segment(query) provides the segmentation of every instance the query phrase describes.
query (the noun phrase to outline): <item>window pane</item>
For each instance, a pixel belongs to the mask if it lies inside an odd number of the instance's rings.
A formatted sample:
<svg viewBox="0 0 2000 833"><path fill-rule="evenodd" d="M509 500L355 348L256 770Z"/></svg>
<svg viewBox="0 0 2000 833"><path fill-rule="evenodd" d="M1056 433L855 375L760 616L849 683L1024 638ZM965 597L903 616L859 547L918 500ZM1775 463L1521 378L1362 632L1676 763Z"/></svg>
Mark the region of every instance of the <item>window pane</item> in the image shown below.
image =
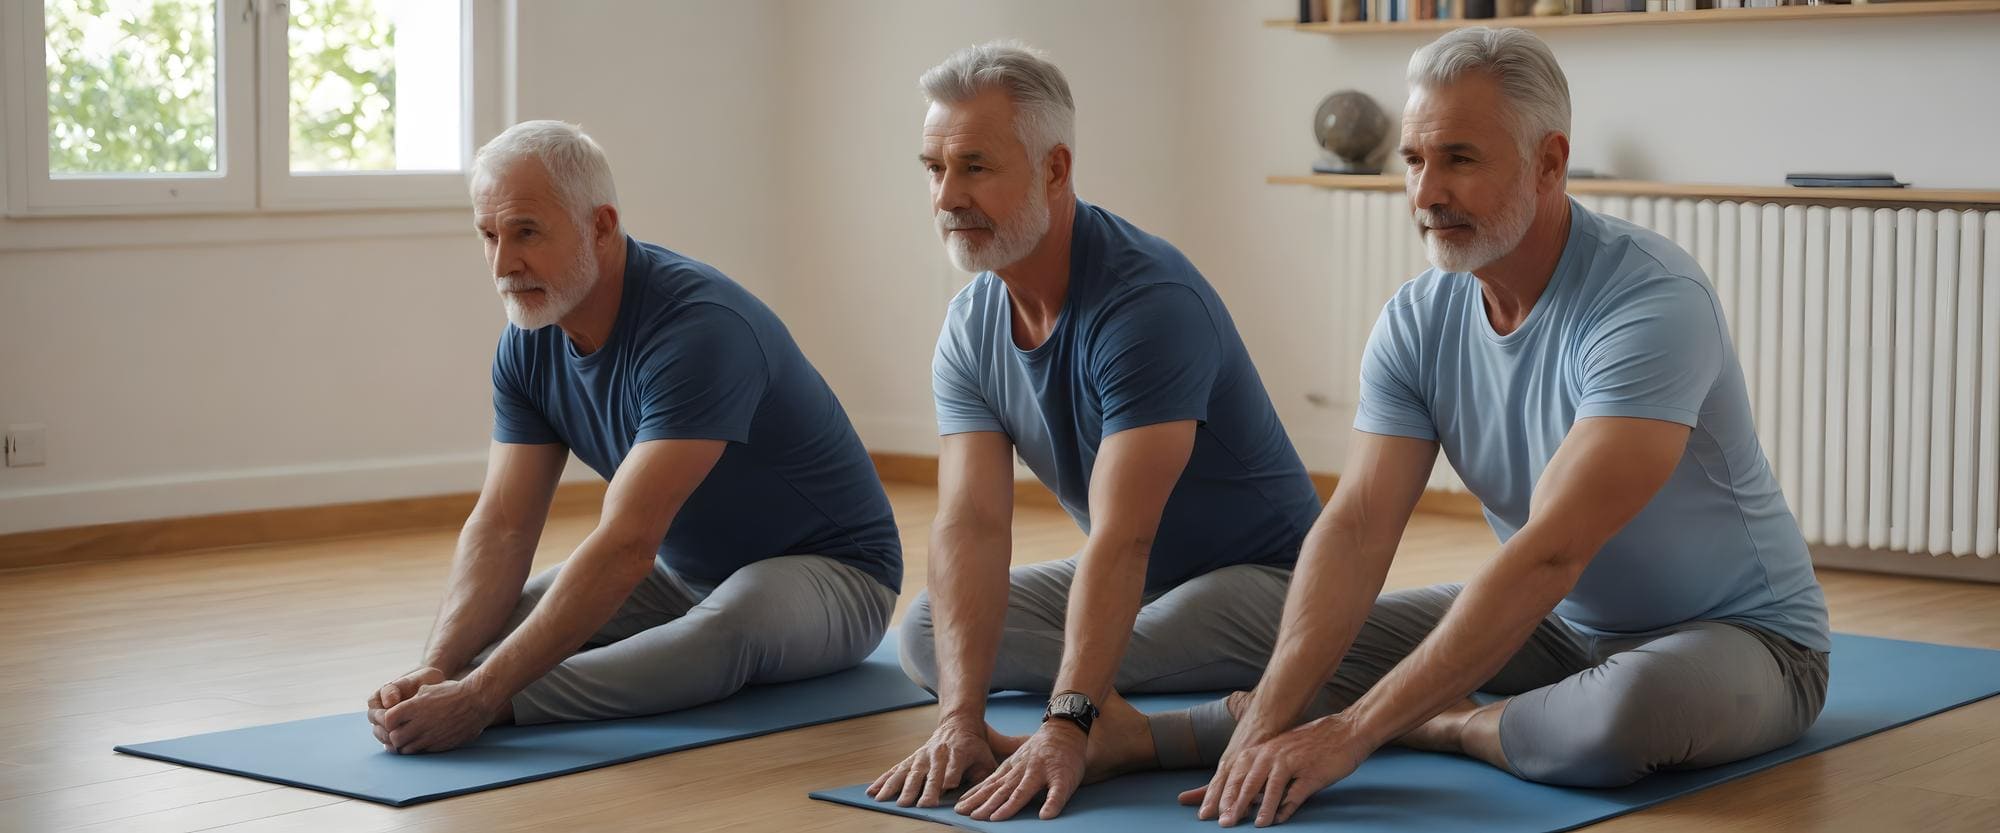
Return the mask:
<svg viewBox="0 0 2000 833"><path fill-rule="evenodd" d="M44 4L48 90L50 175L55 176L93 174L201 173L217 171L216 41L214 0L48 0Z"/></svg>
<svg viewBox="0 0 2000 833"><path fill-rule="evenodd" d="M374 170L454 171L461 169L461 17L459 0L293 0L289 31L290 79L290 167L299 172Z"/></svg>

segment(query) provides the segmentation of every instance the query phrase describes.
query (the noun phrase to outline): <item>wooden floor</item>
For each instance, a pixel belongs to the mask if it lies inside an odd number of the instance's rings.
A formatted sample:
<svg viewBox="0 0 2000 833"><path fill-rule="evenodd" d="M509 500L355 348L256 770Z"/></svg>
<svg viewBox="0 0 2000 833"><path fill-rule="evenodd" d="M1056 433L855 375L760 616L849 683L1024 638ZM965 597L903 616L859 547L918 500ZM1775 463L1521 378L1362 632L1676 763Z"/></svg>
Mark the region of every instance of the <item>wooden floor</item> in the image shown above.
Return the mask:
<svg viewBox="0 0 2000 833"><path fill-rule="evenodd" d="M111 746L358 709L369 690L412 665L430 622L450 553L453 530L0 572L0 830L180 831L745 830L936 831L944 828L810 801L807 791L869 780L928 735L935 709L912 709L675 754L575 775L401 809L113 754ZM1995 698L1593 828L1600 831L1849 830L2000 831L2000 698ZM1837 630L2000 649L2000 586L1823 571ZM1389 580L1392 588L1463 578L1491 549L1491 535L1478 522L1421 515ZM1024 507L1015 546L1022 562L1066 556L1082 541L1068 519L1055 509ZM911 557L904 603L920 588L934 494L925 487L890 488ZM552 521L538 563L555 563L588 533L592 518L570 517Z"/></svg>

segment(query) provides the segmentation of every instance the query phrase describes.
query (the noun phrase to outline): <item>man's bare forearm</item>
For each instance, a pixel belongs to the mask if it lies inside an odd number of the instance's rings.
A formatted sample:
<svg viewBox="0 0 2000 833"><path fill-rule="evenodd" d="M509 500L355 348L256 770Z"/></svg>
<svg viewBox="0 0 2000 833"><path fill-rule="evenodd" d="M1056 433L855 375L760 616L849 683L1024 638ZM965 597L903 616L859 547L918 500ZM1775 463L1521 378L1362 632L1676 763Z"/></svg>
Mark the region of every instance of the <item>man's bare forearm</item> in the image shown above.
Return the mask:
<svg viewBox="0 0 2000 833"><path fill-rule="evenodd" d="M479 651L499 637L517 603L530 571L539 532L517 529L475 514L461 532L442 604L423 655L422 665L439 668L449 676L457 676Z"/></svg>
<svg viewBox="0 0 2000 833"><path fill-rule="evenodd" d="M1321 687L1332 677L1365 622L1382 587L1400 535L1400 529L1376 535L1371 542L1360 521L1328 514L1308 533L1286 600L1278 640L1245 720L1266 735L1293 727Z"/></svg>
<svg viewBox="0 0 2000 833"><path fill-rule="evenodd" d="M1525 644L1536 628L1570 590L1589 559L1561 556L1530 528L1516 535L1465 587L1434 631L1350 709L1358 727L1369 742L1379 747L1408 732L1464 698L1492 677Z"/></svg>
<svg viewBox="0 0 2000 833"><path fill-rule="evenodd" d="M589 638L606 624L653 567L656 542L624 537L601 527L578 546L530 616L498 646L490 659L466 678L469 682L507 696L524 688L577 651Z"/></svg>
<svg viewBox="0 0 2000 833"><path fill-rule="evenodd" d="M1080 557L1067 608L1064 652L1060 671L1055 682L1056 691L1080 691L1095 702L1103 702L1111 692L1143 598L1151 535L1139 536L1101 528L1095 531Z"/></svg>
<svg viewBox="0 0 2000 833"><path fill-rule="evenodd" d="M934 528L928 566L942 720L982 720L1008 606L1011 530L1007 524L942 518Z"/></svg>

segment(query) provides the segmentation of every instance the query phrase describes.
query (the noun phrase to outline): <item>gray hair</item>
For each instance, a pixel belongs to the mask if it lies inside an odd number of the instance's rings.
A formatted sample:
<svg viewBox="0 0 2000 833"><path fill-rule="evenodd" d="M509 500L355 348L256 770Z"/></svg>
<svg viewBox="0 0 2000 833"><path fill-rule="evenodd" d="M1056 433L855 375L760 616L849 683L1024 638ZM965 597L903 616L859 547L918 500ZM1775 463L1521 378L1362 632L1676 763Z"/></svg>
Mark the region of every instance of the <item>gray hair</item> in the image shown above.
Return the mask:
<svg viewBox="0 0 2000 833"><path fill-rule="evenodd" d="M591 219L598 206L617 206L617 198L608 158L601 146L577 125L555 120L532 120L516 124L489 141L475 153L468 177L475 186L481 176L494 176L517 161L533 158L545 167L563 205L586 236L591 232Z"/></svg>
<svg viewBox="0 0 2000 833"><path fill-rule="evenodd" d="M1015 128L1037 167L1057 144L1074 149L1075 107L1069 86L1061 70L1046 58L1045 54L1017 40L997 40L958 50L921 76L920 87L931 103L951 104L963 102L992 87L1003 89L1016 107Z"/></svg>
<svg viewBox="0 0 2000 833"><path fill-rule="evenodd" d="M1524 155L1529 155L1549 132L1569 134L1571 121L1570 95L1564 73L1546 43L1522 28L1495 29L1481 26L1453 30L1414 53L1408 65L1407 78L1410 88L1438 88L1472 72L1482 72L1497 80L1512 111L1515 130Z"/></svg>

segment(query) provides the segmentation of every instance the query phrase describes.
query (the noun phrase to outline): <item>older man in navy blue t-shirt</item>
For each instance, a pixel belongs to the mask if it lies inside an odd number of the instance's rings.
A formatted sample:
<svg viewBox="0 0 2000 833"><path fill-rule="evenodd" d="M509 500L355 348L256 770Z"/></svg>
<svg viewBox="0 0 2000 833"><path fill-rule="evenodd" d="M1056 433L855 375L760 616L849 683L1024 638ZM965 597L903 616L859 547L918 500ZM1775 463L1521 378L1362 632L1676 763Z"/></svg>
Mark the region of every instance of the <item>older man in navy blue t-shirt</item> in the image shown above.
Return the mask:
<svg viewBox="0 0 2000 833"><path fill-rule="evenodd" d="M1008 818L1046 788L1042 817L1055 816L1082 779L1086 757L1116 757L1115 748L1153 748L1147 724L1119 692L1206 690L1254 685L1270 655L1294 560L1318 510L1318 499L1222 301L1191 263L1171 244L1076 196L1072 181L1073 103L1060 70L1033 51L1005 43L961 50L922 79L930 101L920 158L929 176L938 228L956 265L979 274L950 304L934 358L933 384L942 445L939 500L926 593L912 606L901 628L905 669L941 697L941 722L929 742L870 786L875 799L934 806L944 791L992 773L960 801L957 809L980 820ZM1009 569L1008 529L1016 453L1090 536L1077 557ZM1042 730L1025 740L989 736L982 723L989 688L1054 692Z"/></svg>
<svg viewBox="0 0 2000 833"><path fill-rule="evenodd" d="M812 677L855 665L877 647L891 615L901 579L900 539L883 488L841 405L774 314L747 291L706 264L623 235L606 158L595 142L571 125L540 120L516 125L479 151L471 173L476 222L509 318L493 362L494 437L485 487L460 539L445 600L420 668L380 689L368 703L377 738L397 753L438 751L465 744L488 725L622 717L675 710L725 697L745 685ZM610 482L599 524L565 563L529 581L529 568L559 475L571 451Z"/></svg>

